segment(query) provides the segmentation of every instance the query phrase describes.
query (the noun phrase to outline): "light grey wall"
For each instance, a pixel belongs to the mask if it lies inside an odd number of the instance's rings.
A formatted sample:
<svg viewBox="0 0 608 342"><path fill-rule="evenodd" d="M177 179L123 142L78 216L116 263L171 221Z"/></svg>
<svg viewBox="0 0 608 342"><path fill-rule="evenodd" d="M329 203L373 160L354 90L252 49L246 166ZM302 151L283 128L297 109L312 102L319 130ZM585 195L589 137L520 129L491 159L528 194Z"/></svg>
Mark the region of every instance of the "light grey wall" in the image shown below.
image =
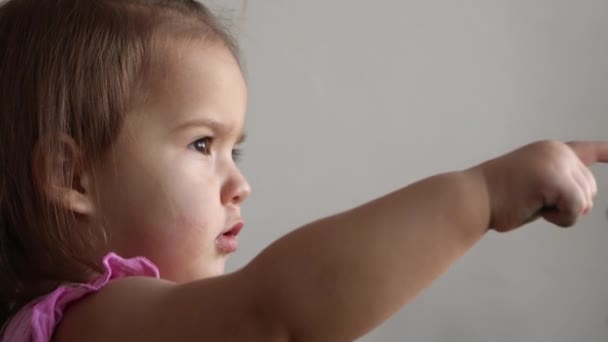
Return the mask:
<svg viewBox="0 0 608 342"><path fill-rule="evenodd" d="M421 178L443 171L463 168L536 139L608 139L608 0L570 0L366 1L362 0L249 1L245 16L240 14L241 1L213 1L229 15L237 16L237 32L244 48L250 92L249 133L243 168L255 189L244 210L248 222L241 238L241 248L230 264L231 270L242 266L276 238L311 220L356 205ZM444 276L397 315L361 341L493 341L608 342L608 224L603 214L608 204L608 168L595 167L601 191L594 212L572 230L560 230L541 222L507 235L490 234Z"/></svg>

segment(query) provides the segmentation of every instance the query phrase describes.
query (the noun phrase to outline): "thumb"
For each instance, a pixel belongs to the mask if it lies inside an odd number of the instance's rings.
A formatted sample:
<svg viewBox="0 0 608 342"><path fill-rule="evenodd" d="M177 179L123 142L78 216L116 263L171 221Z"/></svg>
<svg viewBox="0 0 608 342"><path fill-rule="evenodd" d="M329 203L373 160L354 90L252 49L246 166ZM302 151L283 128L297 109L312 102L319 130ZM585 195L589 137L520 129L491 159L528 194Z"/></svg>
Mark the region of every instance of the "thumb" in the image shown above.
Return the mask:
<svg viewBox="0 0 608 342"><path fill-rule="evenodd" d="M585 193L580 189L574 188L569 191L563 191L553 206L543 209L539 214L546 220L556 225L563 227L569 227L574 225L581 214L585 207Z"/></svg>

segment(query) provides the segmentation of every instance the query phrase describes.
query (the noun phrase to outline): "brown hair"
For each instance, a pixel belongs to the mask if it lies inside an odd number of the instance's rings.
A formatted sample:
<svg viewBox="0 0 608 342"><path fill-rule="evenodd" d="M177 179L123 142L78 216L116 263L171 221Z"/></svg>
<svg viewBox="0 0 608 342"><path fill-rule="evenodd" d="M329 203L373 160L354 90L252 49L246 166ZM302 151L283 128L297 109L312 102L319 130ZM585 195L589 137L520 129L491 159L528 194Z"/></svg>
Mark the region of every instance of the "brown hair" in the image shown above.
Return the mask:
<svg viewBox="0 0 608 342"><path fill-rule="evenodd" d="M9 0L0 6L0 324L28 301L50 291L63 282L85 282L92 272L99 271L104 240L102 231L73 229L77 218L74 213L48 200L34 179L33 161L35 148L46 154L58 153L62 145L60 139L61 134L71 137L83 151L87 163L91 163L111 146L121 126L124 116L147 80L146 74L157 67L158 56L175 35L212 40L229 48L238 60L237 48L230 36L206 7L194 0ZM60 179L71 179L71 170L65 170Z"/></svg>

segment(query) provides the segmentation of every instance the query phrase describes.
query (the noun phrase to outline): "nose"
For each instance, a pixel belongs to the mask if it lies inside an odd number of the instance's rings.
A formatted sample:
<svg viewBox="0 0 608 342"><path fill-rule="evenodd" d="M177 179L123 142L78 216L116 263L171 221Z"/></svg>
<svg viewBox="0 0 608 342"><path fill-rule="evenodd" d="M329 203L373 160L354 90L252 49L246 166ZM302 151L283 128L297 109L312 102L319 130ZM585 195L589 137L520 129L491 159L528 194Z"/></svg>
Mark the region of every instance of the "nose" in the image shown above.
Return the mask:
<svg viewBox="0 0 608 342"><path fill-rule="evenodd" d="M251 187L241 171L235 168L231 175L227 180L224 185L222 189L221 198L222 204L226 205L231 204L235 205L239 205L247 199L251 192Z"/></svg>

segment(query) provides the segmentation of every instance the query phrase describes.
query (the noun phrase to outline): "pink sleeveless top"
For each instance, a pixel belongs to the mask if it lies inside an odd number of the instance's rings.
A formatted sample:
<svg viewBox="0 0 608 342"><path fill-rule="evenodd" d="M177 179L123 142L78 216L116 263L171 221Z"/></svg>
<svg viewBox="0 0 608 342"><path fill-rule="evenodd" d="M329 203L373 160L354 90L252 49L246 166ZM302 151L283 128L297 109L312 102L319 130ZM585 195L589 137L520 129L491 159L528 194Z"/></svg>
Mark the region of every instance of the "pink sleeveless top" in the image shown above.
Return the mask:
<svg viewBox="0 0 608 342"><path fill-rule="evenodd" d="M145 258L139 257L128 259L124 259L113 253L104 256L103 265L105 271L103 275L87 284L76 284L61 286L49 294L35 300L17 312L5 326L0 342L49 342L56 328L63 316L64 311L73 303L87 295L98 291L112 280L130 276L146 276L158 278L159 274L158 268Z"/></svg>

